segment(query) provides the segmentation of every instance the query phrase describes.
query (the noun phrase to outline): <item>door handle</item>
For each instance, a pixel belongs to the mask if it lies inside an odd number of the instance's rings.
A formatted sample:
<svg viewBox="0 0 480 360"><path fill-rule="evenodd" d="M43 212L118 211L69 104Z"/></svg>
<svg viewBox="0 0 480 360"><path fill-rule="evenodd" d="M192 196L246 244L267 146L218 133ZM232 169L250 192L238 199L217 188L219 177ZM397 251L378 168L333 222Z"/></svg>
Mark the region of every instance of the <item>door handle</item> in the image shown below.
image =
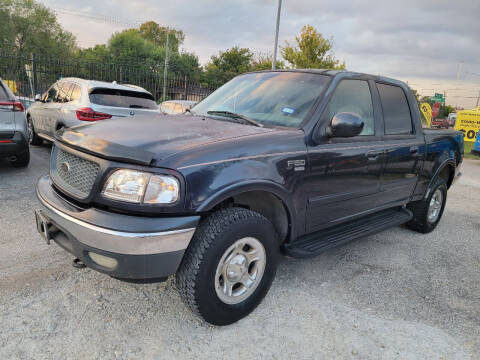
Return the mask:
<svg viewBox="0 0 480 360"><path fill-rule="evenodd" d="M409 150L410 152L410 153L414 154L418 153L419 149L419 147L417 146L412 146L412 148L411 146Z"/></svg>
<svg viewBox="0 0 480 360"><path fill-rule="evenodd" d="M383 151L368 151L365 155L366 157L369 161L373 161L377 160L379 156L383 154Z"/></svg>

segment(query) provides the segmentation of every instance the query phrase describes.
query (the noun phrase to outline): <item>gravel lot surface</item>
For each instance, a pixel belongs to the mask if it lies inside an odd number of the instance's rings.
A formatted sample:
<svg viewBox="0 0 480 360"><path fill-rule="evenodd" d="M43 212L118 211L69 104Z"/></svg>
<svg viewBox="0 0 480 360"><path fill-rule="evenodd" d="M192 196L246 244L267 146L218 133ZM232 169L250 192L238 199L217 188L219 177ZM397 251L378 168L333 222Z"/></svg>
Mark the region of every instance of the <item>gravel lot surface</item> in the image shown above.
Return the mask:
<svg viewBox="0 0 480 360"><path fill-rule="evenodd" d="M272 287L264 302L247 318L231 326L220 328L204 324L188 311L179 298L172 277L167 282L147 285L125 283L88 269L78 270L71 266L72 256L55 245L47 246L36 232L33 210L38 204L33 191L37 178L48 172L49 146L32 147L32 160L28 169L13 169L4 163L0 163L0 359L153 359L176 358L208 359L212 358L319 359L480 359L480 161L468 160L463 165L463 176L450 191L446 210L442 221L432 234L422 235L400 227L354 242L313 259L305 260L283 259Z"/></svg>

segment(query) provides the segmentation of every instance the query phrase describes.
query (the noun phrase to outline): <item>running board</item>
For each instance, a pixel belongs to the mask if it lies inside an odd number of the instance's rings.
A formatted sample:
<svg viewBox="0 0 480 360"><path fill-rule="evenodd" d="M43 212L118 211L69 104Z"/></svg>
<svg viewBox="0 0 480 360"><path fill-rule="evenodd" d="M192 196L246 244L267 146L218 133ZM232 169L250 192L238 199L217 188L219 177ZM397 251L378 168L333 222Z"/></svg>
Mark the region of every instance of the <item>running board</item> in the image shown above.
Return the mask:
<svg viewBox="0 0 480 360"><path fill-rule="evenodd" d="M306 235L283 247L287 255L297 258L304 258L316 256L327 250L346 243L358 238L374 234L395 226L403 224L407 222L413 218L413 214L407 209L402 207L392 209L384 210L347 223L343 223L311 234Z"/></svg>

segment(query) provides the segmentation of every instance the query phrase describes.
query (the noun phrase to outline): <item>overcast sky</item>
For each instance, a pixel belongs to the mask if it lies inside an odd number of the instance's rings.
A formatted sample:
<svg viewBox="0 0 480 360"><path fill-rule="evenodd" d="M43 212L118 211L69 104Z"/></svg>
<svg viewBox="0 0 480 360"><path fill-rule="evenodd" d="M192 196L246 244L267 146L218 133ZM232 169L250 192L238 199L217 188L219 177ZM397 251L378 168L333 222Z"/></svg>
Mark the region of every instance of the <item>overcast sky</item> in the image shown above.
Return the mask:
<svg viewBox="0 0 480 360"><path fill-rule="evenodd" d="M480 89L480 0L400 0L394 1L356 0L283 0L280 28L279 43L292 42L304 24L311 24L327 37L334 37L334 54L346 63L348 70L385 75L407 81L422 94L430 95L436 92L446 92L448 103L470 108L475 106ZM105 43L112 33L130 27L127 23L140 23L151 19L160 24L183 30L185 34L184 48L198 56L202 64L206 63L211 55L236 45L260 52L272 52L277 0L177 0L173 1L143 0L71 0L67 2L59 0L41 0L45 5L57 10L60 23L77 37L79 46L84 47ZM83 15L91 13L103 19L90 19Z"/></svg>

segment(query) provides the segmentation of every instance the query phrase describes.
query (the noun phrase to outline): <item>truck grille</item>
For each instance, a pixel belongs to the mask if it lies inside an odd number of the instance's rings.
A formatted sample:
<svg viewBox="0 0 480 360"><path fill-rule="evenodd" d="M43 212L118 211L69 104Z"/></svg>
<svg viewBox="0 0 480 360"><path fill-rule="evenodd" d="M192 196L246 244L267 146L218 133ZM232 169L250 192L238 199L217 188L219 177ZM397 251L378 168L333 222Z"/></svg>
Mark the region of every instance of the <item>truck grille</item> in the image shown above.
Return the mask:
<svg viewBox="0 0 480 360"><path fill-rule="evenodd" d="M100 166L97 163L87 160L55 147L54 152L52 155L51 176L53 182L63 190L77 198L82 199L87 198L91 192L99 171Z"/></svg>

